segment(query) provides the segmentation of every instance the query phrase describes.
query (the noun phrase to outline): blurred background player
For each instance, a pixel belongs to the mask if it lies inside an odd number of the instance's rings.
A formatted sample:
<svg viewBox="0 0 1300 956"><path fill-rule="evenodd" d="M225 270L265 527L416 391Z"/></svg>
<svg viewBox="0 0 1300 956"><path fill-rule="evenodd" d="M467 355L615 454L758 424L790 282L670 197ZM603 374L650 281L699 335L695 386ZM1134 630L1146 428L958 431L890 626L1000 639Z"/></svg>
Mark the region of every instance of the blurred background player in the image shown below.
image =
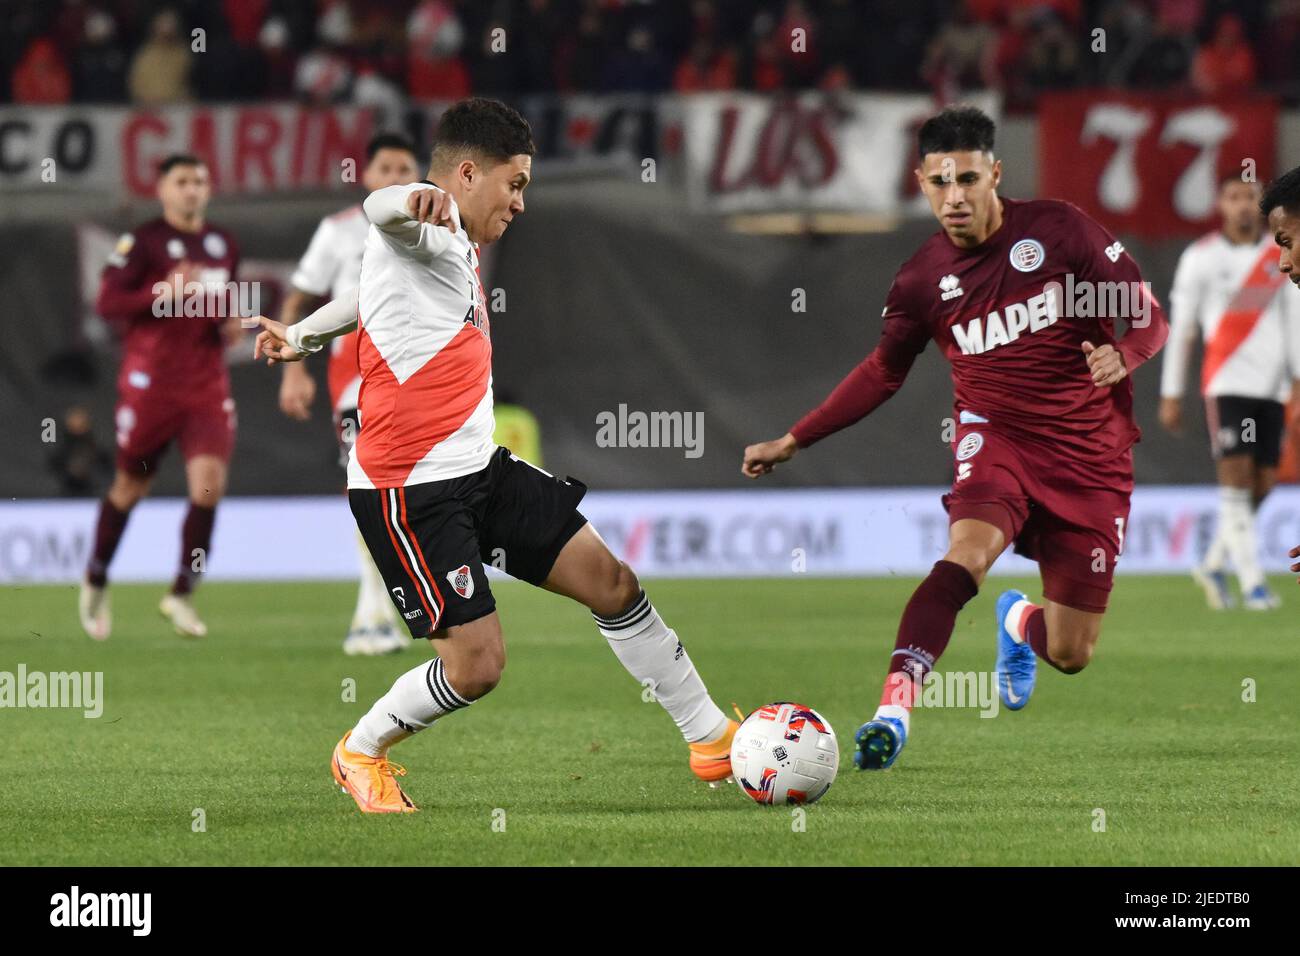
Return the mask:
<svg viewBox="0 0 1300 956"><path fill-rule="evenodd" d="M369 223L360 202L349 207L321 220L291 279L291 289L280 312L283 325L294 325L326 299L336 299L357 286ZM397 617L378 571L359 533L357 539L360 564L360 581L356 606L343 648L348 655L374 655L402 651L410 641L396 630ZM354 331L331 341L327 377L331 406L341 448L340 464L344 469L359 426L357 407L361 380L357 354L357 335ZM362 181L367 194L388 186L410 184L419 178L414 144L398 134L379 134L368 143ZM317 388L305 363L286 363L280 391L280 409L294 420L307 421Z"/></svg>
<svg viewBox="0 0 1300 956"><path fill-rule="evenodd" d="M103 272L96 309L121 335L123 353L117 381L118 400L115 413L117 456L114 480L100 506L93 547L79 599L80 623L91 637L102 640L111 634L111 613L106 587L108 570L132 509L148 492L163 453L176 440L184 457L189 506L182 527L179 565L171 588L158 607L180 635L198 637L208 632L191 603L191 593L209 558L216 509L227 485L227 467L235 439L236 419L224 354L225 347L237 343L242 335L239 315L227 293L234 287L239 261L239 249L231 233L204 221L211 193L207 164L193 156L176 154L165 158L158 166L157 193L163 215L121 236ZM178 286L185 292L182 300L169 295ZM154 290L161 281L168 291Z"/></svg>
<svg viewBox="0 0 1300 956"><path fill-rule="evenodd" d="M995 124L977 108L951 108L927 120L919 130L917 179L941 228L898 271L886 299L880 345L782 438L746 447L741 471L757 479L811 444L862 419L895 393L932 338L951 365L957 423L953 485L943 500L949 516L950 545L904 608L879 708L855 736L855 762L861 770L891 767L908 738L911 703L949 641L959 612L975 595L989 570L1008 544L1040 565L1044 605L1033 605L1017 590L1004 591L997 603L997 688L1007 709L1024 708L1036 682L1036 657L1069 675L1085 669L1096 646L1124 536L1133 484L1132 446L1140 436L1133 413L1132 372L1160 348L1168 332L1163 313L1146 288L1135 262L1106 230L1068 203L1052 200L1015 201L997 196L1002 164L993 155ZM1076 314L1060 290L1106 283L1130 290L1118 315ZM1114 335L1117 316L1130 322L1122 339Z"/></svg>
<svg viewBox="0 0 1300 956"><path fill-rule="evenodd" d="M1263 188L1234 174L1221 180L1217 204L1222 228L1198 239L1180 256L1170 295L1170 341L1163 360L1159 421L1171 432L1182 431L1182 402L1190 359L1198 337L1205 343L1201 380L1212 455L1215 459L1220 501L1214 536L1193 576L1213 609L1229 608L1234 602L1224 567L1229 558L1236 572L1245 608L1268 611L1281 605L1268 586L1258 558L1255 512L1275 485L1285 423L1285 407L1300 376L1300 296L1278 268L1276 250L1259 207Z"/></svg>

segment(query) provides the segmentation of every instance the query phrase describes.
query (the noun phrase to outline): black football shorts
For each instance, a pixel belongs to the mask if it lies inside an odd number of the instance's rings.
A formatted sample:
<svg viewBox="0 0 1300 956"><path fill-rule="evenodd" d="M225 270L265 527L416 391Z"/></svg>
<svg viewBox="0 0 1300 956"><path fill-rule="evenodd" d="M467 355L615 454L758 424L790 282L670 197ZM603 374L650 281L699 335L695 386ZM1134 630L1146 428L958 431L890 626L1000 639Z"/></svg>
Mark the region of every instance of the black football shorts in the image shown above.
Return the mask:
<svg viewBox="0 0 1300 956"><path fill-rule="evenodd" d="M1212 396L1206 398L1208 427L1210 435L1212 454L1215 459L1236 455L1248 455L1261 467L1275 467L1279 464L1285 420L1285 406L1275 400L1237 396Z"/></svg>
<svg viewBox="0 0 1300 956"><path fill-rule="evenodd" d="M349 490L349 502L357 523L395 605L415 639L428 637L438 630L470 622L495 611L495 604L484 569L485 563L537 586L545 580L564 545L587 523L577 508L587 487L573 478L558 479L498 446L486 468L466 476L396 488Z"/></svg>

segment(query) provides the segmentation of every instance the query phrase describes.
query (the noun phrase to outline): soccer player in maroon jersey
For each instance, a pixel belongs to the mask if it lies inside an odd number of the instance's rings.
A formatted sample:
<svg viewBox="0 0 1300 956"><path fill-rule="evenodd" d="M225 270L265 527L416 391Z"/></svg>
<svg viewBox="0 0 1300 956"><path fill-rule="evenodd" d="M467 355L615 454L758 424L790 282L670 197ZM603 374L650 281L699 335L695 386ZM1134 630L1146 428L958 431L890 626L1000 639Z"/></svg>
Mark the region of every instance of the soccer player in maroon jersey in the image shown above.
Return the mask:
<svg viewBox="0 0 1300 956"><path fill-rule="evenodd" d="M112 630L106 574L133 507L147 494L162 454L175 440L184 457L190 505L182 527L180 561L173 584L159 608L181 635L199 637L207 633L189 598L208 557L216 507L226 487L227 467L235 436L235 415L223 350L242 336L240 319L231 299L240 254L233 235L204 221L211 192L208 167L197 157L176 154L160 162L156 186L163 215L122 236L103 271L97 311L119 332L123 344L115 419L118 449L114 481L101 504L93 548L78 602L82 626L92 638L104 640Z"/></svg>
<svg viewBox="0 0 1300 956"><path fill-rule="evenodd" d="M1122 245L1074 206L1055 200L1017 201L997 196L1002 164L993 155L995 124L976 108L952 108L929 119L919 131L917 179L941 227L898 271L886 299L880 343L822 402L781 438L746 447L742 472L757 479L817 441L860 420L898 390L919 353L933 339L951 365L955 396L954 482L944 501L950 520L950 547L910 598L903 614L878 711L856 734L855 763L862 769L889 768L907 740L911 707L919 686L947 645L960 609L975 596L990 567L1009 544L1040 564L1043 604L1032 604L1021 591L1006 591L997 602L998 657L996 669L1000 696L1009 709L1023 708L1034 686L1036 657L1071 675L1086 667L1098 639L1128 514L1133 479L1131 447L1138 439L1130 374L1160 349L1168 333L1166 319ZM1129 322L1123 338L1116 337L1115 318Z"/></svg>
<svg viewBox="0 0 1300 956"><path fill-rule="evenodd" d="M1279 270L1293 283L1300 287L1300 165L1281 176L1267 187L1260 202L1260 210L1267 220L1267 227L1280 251L1278 265ZM1300 544L1289 551L1290 558L1300 558ZM1291 572L1300 573L1300 562L1290 565Z"/></svg>

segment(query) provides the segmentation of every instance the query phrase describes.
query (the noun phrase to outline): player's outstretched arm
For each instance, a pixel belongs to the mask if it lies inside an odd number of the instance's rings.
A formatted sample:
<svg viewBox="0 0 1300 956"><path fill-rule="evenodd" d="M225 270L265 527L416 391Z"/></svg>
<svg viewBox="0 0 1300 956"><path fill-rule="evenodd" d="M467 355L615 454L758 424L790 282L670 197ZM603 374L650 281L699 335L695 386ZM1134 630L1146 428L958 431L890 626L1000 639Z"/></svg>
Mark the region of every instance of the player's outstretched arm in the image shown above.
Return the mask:
<svg viewBox="0 0 1300 956"><path fill-rule="evenodd" d="M286 362L295 362L319 350L331 340L356 328L358 323L359 289L354 290L322 306L301 322L289 327L261 315L252 321L262 329L255 342L253 359L266 358L268 365Z"/></svg>

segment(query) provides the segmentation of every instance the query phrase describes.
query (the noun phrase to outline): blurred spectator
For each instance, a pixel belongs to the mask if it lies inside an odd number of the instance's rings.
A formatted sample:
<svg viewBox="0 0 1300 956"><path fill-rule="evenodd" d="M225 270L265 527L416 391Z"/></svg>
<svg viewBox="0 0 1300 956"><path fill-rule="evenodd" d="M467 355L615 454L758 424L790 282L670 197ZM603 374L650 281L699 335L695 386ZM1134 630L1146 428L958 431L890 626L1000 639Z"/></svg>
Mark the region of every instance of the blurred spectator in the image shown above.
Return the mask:
<svg viewBox="0 0 1300 956"><path fill-rule="evenodd" d="M414 98L424 100L448 100L462 98L470 93L469 72L459 55L464 39L464 29L451 4L442 0L423 0L412 12L407 22L408 54L407 91Z"/></svg>
<svg viewBox="0 0 1300 956"><path fill-rule="evenodd" d="M649 93L663 91L669 87L669 67L657 48L655 34L645 25L637 25L628 31L623 49L614 51L607 65L605 85L609 90Z"/></svg>
<svg viewBox="0 0 1300 956"><path fill-rule="evenodd" d="M12 79L13 98L15 102L26 104L53 104L69 102L72 86L70 76L59 49L51 38L43 36L33 40L15 68Z"/></svg>
<svg viewBox="0 0 1300 956"><path fill-rule="evenodd" d="M943 101L955 98L961 90L997 87L997 78L994 68L997 49L997 33L989 24L975 19L964 3L956 15L941 27L928 47L922 69L922 75Z"/></svg>
<svg viewBox="0 0 1300 956"><path fill-rule="evenodd" d="M117 25L112 16L100 9L88 13L83 22L83 35L74 55L75 80L73 85L77 102L120 102L125 96L126 57L117 41Z"/></svg>
<svg viewBox="0 0 1300 956"><path fill-rule="evenodd" d="M0 34L0 96L24 102L174 102L188 100L274 100L298 96L317 103L362 102L393 107L398 99L449 100L474 91L505 97L552 91L600 93L619 91L930 89L945 99L967 89L1000 88L1007 108L1030 110L1043 89L1097 85L1238 94L1257 86L1300 102L1300 0L0 0L7 20ZM190 50L192 29L202 29L206 49L200 57Z"/></svg>
<svg viewBox="0 0 1300 956"><path fill-rule="evenodd" d="M128 87L133 102L143 104L164 104L185 101L193 98L190 86L191 54L189 44L182 38L180 18L174 9L166 8L155 15L150 25L148 38L136 53L129 70Z"/></svg>
<svg viewBox="0 0 1300 956"><path fill-rule="evenodd" d="M1158 14L1153 27L1134 43L1130 55L1126 56L1128 69L1122 74L1126 84L1141 89L1151 88L1160 89L1175 88L1184 85L1187 80L1195 50L1193 36L1181 26L1181 18L1171 18Z"/></svg>
<svg viewBox="0 0 1300 956"><path fill-rule="evenodd" d="M113 469L113 456L106 450L99 447L94 437L89 413L85 407L77 405L67 410L49 458L49 468L57 475L62 495L72 497L94 496L98 492Z"/></svg>
<svg viewBox="0 0 1300 956"><path fill-rule="evenodd" d="M1192 75L1193 84L1197 91L1207 95L1244 93L1254 85L1256 74L1255 55L1247 43L1242 22L1236 14L1226 13L1219 17L1212 37L1197 53L1193 62Z"/></svg>
<svg viewBox="0 0 1300 956"><path fill-rule="evenodd" d="M673 87L678 92L684 93L733 89L736 84L736 63L734 53L729 49L718 50L708 36L699 36L695 40L689 53L678 66L675 73Z"/></svg>

